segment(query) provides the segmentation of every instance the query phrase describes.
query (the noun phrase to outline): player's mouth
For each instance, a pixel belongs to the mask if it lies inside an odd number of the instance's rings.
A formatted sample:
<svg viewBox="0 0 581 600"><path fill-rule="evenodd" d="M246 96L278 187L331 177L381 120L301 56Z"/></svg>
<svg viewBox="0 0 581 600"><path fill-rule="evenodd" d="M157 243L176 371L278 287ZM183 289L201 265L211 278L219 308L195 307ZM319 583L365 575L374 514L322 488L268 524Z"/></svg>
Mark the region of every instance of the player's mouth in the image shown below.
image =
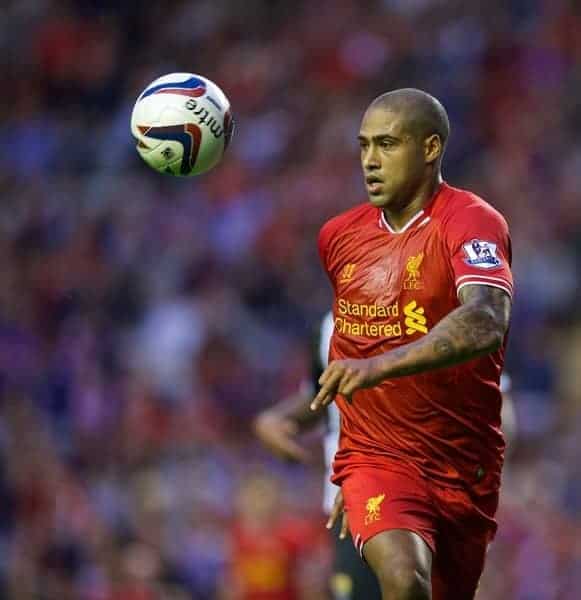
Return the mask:
<svg viewBox="0 0 581 600"><path fill-rule="evenodd" d="M369 175L365 177L366 186L370 194L376 194L380 193L383 187L383 181L378 177L374 175Z"/></svg>

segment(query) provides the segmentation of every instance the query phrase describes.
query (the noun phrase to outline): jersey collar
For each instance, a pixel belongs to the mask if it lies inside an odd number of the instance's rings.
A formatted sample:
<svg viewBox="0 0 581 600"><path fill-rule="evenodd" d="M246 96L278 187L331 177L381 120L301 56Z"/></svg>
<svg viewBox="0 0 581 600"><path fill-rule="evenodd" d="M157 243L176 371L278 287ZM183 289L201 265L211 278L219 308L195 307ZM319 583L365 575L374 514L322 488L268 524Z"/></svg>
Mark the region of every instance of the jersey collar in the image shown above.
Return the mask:
<svg viewBox="0 0 581 600"><path fill-rule="evenodd" d="M378 208L379 215L378 220L378 224L381 229L395 235L401 234L407 231L411 228L420 228L427 224L431 219L431 212L436 199L445 188L446 186L445 182L442 182L438 187L430 200L426 206L412 216L404 226L403 228L397 231L392 228L388 222L382 210Z"/></svg>

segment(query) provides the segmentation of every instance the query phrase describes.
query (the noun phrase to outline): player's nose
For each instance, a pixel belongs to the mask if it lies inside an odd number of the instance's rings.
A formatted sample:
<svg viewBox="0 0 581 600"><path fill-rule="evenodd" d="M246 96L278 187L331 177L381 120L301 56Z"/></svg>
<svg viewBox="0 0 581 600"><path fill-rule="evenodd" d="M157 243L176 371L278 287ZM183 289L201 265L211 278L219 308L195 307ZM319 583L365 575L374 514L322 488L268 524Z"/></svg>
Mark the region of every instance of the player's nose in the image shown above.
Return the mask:
<svg viewBox="0 0 581 600"><path fill-rule="evenodd" d="M365 171L373 170L378 169L381 165L378 153L376 149L375 150L371 144L365 153L362 158L362 164Z"/></svg>

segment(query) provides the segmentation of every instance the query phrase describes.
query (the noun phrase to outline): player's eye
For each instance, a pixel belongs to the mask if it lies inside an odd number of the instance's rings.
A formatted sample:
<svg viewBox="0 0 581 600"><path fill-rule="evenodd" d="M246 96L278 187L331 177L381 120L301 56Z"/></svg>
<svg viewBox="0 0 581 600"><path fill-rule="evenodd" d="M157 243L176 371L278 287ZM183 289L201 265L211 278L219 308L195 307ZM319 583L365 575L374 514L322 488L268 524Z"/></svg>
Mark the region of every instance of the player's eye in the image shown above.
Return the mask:
<svg viewBox="0 0 581 600"><path fill-rule="evenodd" d="M394 142L391 140L386 139L381 141L381 147L384 148L390 148L394 146Z"/></svg>

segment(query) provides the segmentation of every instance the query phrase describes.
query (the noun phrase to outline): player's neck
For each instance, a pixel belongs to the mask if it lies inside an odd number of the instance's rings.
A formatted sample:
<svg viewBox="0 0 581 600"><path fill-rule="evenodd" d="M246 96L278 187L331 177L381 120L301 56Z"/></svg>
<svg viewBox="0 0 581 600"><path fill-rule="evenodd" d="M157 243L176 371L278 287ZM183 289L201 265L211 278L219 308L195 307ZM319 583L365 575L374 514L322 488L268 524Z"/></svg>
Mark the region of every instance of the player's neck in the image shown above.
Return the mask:
<svg viewBox="0 0 581 600"><path fill-rule="evenodd" d="M437 173L432 179L428 180L420 186L410 201L401 207L393 208L383 208L383 213L386 220L392 230L398 232L405 228L406 226L431 200L443 181L441 174Z"/></svg>

